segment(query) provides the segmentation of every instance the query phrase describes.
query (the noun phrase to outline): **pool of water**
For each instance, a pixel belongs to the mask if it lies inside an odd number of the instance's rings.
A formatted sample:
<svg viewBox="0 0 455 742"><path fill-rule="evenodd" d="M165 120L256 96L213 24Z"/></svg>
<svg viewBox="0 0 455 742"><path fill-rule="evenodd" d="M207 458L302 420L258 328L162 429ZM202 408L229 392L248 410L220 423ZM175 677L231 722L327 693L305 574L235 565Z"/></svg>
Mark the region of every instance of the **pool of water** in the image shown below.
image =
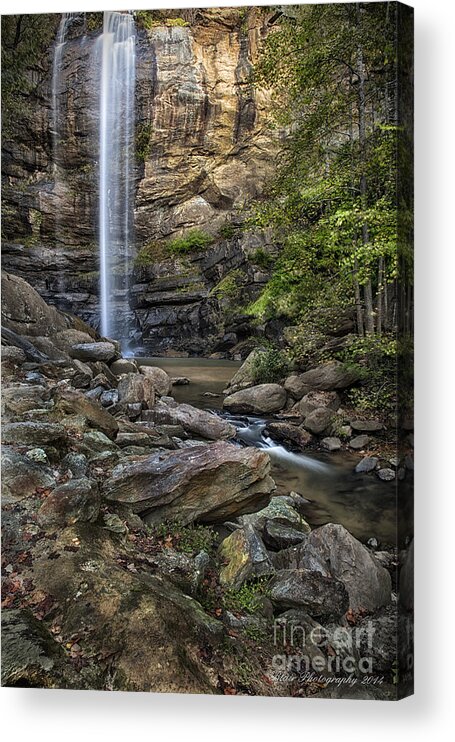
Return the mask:
<svg viewBox="0 0 455 742"><path fill-rule="evenodd" d="M372 476L354 474L354 468L360 456L346 451L329 454L319 452L297 453L290 451L267 437L265 427L267 421L256 418L231 418L238 428L238 438L244 445L254 445L266 449L272 461L272 474L277 486L277 494L286 494L291 491L301 494L308 502L305 508L305 515L311 525L316 526L331 522L341 523L354 535L364 542L374 536L381 545L396 545L396 487L394 483L383 482ZM156 365L167 371L171 377L184 376L191 380L188 385L173 387L173 395L178 402L185 402L200 408L218 411L222 410L223 390L241 364L235 362L193 358L160 358L138 358L142 365Z"/></svg>

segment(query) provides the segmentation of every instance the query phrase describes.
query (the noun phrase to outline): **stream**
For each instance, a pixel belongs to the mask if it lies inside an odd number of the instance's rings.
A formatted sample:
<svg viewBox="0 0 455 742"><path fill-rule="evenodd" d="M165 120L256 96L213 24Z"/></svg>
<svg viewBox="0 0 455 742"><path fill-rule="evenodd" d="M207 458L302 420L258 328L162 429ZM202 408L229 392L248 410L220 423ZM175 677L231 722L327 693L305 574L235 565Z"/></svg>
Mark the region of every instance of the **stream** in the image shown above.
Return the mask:
<svg viewBox="0 0 455 742"><path fill-rule="evenodd" d="M172 377L187 377L190 381L188 385L174 386L173 395L177 402L190 404L201 409L211 410L230 420L237 428L237 438L243 445L254 446L267 450L272 462L272 474L277 486L277 494L286 494L293 490L303 496L307 501L304 514L311 526L318 526L330 522L342 523L354 536L364 542L373 536L382 545L394 545L396 541L396 488L394 483L383 482L370 475L354 474L354 468L360 456L345 450L330 454L322 452L296 453L269 438L266 432L267 419L252 416L230 415L222 411L223 391L241 363L195 358L137 358L140 364L157 366L163 369Z"/></svg>

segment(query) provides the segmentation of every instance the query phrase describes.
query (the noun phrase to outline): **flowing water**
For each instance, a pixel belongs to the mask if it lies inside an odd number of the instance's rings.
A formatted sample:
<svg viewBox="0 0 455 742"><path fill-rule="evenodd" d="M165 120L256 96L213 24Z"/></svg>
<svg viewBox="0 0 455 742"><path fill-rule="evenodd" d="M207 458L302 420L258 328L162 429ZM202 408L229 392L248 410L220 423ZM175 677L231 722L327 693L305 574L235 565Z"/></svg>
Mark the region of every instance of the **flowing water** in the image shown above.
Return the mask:
<svg viewBox="0 0 455 742"><path fill-rule="evenodd" d="M130 331L128 325L129 263L131 259L134 241L133 232L134 185L134 135L135 107L134 102L136 55L135 49L136 37L133 16L127 12L104 12L103 34L98 39L101 68L100 101L99 208L100 291L101 334L119 339L124 351Z"/></svg>
<svg viewBox="0 0 455 742"><path fill-rule="evenodd" d="M277 494L286 494L293 490L306 498L305 515L311 525L316 526L331 522L341 523L354 535L364 542L373 536L384 545L394 545L396 541L396 490L393 483L387 483L368 475L354 474L354 468L360 456L346 451L329 454L320 452L298 453L289 450L269 437L266 430L267 420L250 416L233 416L222 412L222 392L240 364L228 361L217 361L195 358L139 358L139 362L144 365L156 365L167 371L171 377L184 376L191 380L188 385L174 386L173 395L179 403L185 402L203 409L210 409L229 419L237 427L237 440L244 445L254 446L267 450L272 462L272 474L277 485Z"/></svg>

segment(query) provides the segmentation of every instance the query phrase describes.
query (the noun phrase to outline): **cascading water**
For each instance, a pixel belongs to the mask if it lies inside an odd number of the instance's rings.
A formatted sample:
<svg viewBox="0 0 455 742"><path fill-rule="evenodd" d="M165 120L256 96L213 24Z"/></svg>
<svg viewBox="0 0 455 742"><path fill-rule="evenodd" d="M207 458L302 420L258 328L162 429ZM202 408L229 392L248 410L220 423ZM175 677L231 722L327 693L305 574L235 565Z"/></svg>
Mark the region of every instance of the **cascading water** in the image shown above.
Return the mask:
<svg viewBox="0 0 455 742"><path fill-rule="evenodd" d="M99 206L100 294L101 334L120 340L125 352L130 329L130 314L128 302L129 286L129 267L133 246L134 164L134 123L135 119L134 102L135 80L135 26L132 14L125 12L104 12L103 33L97 42L100 46L101 68L100 101Z"/></svg>

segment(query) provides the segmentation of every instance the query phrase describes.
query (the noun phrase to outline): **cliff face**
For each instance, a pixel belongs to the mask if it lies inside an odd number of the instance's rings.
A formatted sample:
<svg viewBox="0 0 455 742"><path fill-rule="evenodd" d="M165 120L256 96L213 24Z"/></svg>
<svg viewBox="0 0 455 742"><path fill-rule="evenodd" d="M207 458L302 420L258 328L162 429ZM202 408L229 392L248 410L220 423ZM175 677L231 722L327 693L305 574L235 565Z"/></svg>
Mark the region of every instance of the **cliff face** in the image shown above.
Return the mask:
<svg viewBox="0 0 455 742"><path fill-rule="evenodd" d="M260 194L273 169L273 154L277 145L266 125L267 96L251 86L250 77L261 39L267 32L267 15L257 9L209 9L193 12L188 25L155 25L148 30L138 26L136 82L136 188L135 211L136 253L145 245L177 236L194 227L213 235L213 245L202 253L178 260L160 257L132 268L130 308L138 344L144 343L150 352L162 352L168 348L200 353L236 345L237 339L227 324L217 284L234 273L245 297L254 298L267 276L247 259L259 246L269 248L267 235L247 233L237 228L244 218L243 207ZM41 68L32 103L32 113L10 141L4 142L3 192L4 268L27 279L46 299L98 326L98 256L97 247L99 92L99 28L89 31L78 17L69 25L56 87L52 89L54 47L50 48ZM53 95L57 90L59 105L59 126L53 131ZM232 338L222 340L229 328ZM125 287L117 286L119 296Z"/></svg>

